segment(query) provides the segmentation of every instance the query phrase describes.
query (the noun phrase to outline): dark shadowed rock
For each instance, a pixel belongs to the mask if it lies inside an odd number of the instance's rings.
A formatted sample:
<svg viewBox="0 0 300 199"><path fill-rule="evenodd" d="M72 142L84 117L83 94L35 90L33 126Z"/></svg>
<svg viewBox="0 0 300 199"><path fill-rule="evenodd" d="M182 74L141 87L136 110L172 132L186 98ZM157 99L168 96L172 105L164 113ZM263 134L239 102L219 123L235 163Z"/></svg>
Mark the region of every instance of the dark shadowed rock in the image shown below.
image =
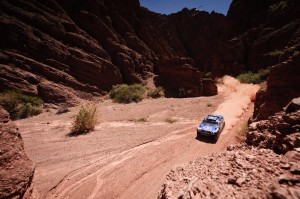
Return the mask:
<svg viewBox="0 0 300 199"><path fill-rule="evenodd" d="M218 94L218 90L217 86L213 80L211 79L204 79L202 80L203 88L203 95L206 96L211 96L216 95Z"/></svg>
<svg viewBox="0 0 300 199"><path fill-rule="evenodd" d="M267 0L257 0L251 1L233 0L227 15L228 20L231 25L234 36L229 43L228 52L231 52L233 58L232 62L240 66L244 71L257 70L277 64L285 60L292 55L295 50L294 48L299 44L299 40L295 39L299 37L300 23L299 19L300 15L300 2L296 0L287 1Z"/></svg>
<svg viewBox="0 0 300 199"><path fill-rule="evenodd" d="M269 8L278 1L248 1L234 0L228 13L228 17L214 12L209 13L195 9L184 9L177 13L168 16L154 13L141 7L138 0L128 0L120 1L103 0L85 1L77 0L25 1L19 0L13 1L3 0L0 4L0 33L1 39L0 62L0 90L11 89L18 89L34 95L39 95L37 88L41 79L54 83L50 85L60 85L78 98L90 99L94 95L102 95L106 93L116 84L127 83L144 83L150 76L157 75L170 95L176 96L178 88L186 89L187 96L216 95L216 87L212 81L202 81L200 73L211 72L213 78L228 74L236 75L243 71L256 70L278 63L292 54L289 50L295 48L300 34L299 23L299 1L291 0L289 5L284 11L269 12ZM65 99L59 89L52 88L51 101L60 102ZM274 57L265 55L276 50L287 51L284 56ZM171 68L166 62L175 63ZM265 112L272 110L268 105ZM178 61L179 58L188 61ZM165 73L173 70L169 75Z"/></svg>
<svg viewBox="0 0 300 199"><path fill-rule="evenodd" d="M290 57L288 61L277 65L272 67L267 82L268 88L264 91L259 91L256 96L255 107L253 117L255 121L265 119L274 114L280 111L282 111L293 98L299 97L300 89L300 72L299 68L300 64L300 55L299 53L291 57ZM296 106L298 105L291 105L291 107ZM289 109L294 109L293 107Z"/></svg>
<svg viewBox="0 0 300 199"><path fill-rule="evenodd" d="M5 110L0 107L0 177L0 198L30 198L31 193L32 189L31 184L34 173L34 167L32 162L28 158L25 152L22 139L20 134L17 128L14 123L8 120L9 114Z"/></svg>
<svg viewBox="0 0 300 199"><path fill-rule="evenodd" d="M166 96L171 96L188 97L192 97L201 96L203 92L202 79L202 74L198 70L194 68L194 64L193 60L185 58L176 58L172 59L165 59L158 68L158 72L159 76L155 84L161 85L166 88Z"/></svg>
<svg viewBox="0 0 300 199"><path fill-rule="evenodd" d="M287 106L285 110L287 113L294 112L300 109L300 97L296 98L294 98Z"/></svg>

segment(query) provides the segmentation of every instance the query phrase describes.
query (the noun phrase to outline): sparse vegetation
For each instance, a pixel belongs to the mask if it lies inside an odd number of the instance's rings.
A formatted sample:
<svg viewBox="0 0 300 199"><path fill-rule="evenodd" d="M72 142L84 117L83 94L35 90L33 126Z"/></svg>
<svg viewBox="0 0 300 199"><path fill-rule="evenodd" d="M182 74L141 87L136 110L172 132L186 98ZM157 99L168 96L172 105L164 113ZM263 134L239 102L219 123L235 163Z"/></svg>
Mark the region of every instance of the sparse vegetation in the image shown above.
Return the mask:
<svg viewBox="0 0 300 199"><path fill-rule="evenodd" d="M288 6L289 8L289 2L287 0L283 0L279 2L271 5L269 8L269 12L272 12L281 11L287 8Z"/></svg>
<svg viewBox="0 0 300 199"><path fill-rule="evenodd" d="M159 98L164 96L165 90L161 87L157 87L157 88L150 90L147 95L149 96L147 97L155 98Z"/></svg>
<svg viewBox="0 0 300 199"><path fill-rule="evenodd" d="M237 141L240 142L244 142L246 140L246 136L249 131L249 128L247 123L245 123L238 131L237 135L236 136Z"/></svg>
<svg viewBox="0 0 300 199"><path fill-rule="evenodd" d="M266 54L265 55L265 56L278 57L282 56L289 53L293 53L296 49L293 45L292 47L287 47L282 50L279 50L277 49Z"/></svg>
<svg viewBox="0 0 300 199"><path fill-rule="evenodd" d="M95 105L84 105L86 106L81 106L79 110L74 119L70 135L77 135L87 133L93 130L98 123L98 119L96 111L97 111L97 109Z"/></svg>
<svg viewBox="0 0 300 199"><path fill-rule="evenodd" d="M266 54L266 55L274 57L279 56L280 56L284 55L284 51L280 50L276 50L272 51Z"/></svg>
<svg viewBox="0 0 300 199"><path fill-rule="evenodd" d="M70 111L68 107L63 105L63 106L58 107L56 115L57 113L58 115L61 114L66 113Z"/></svg>
<svg viewBox="0 0 300 199"><path fill-rule="evenodd" d="M262 69L260 70L256 73L251 72L243 73L238 76L237 77L238 80L243 83L251 83L256 84L260 83L265 80L267 79L268 75L270 70L268 69Z"/></svg>
<svg viewBox="0 0 300 199"><path fill-rule="evenodd" d="M134 121L137 122L148 122L148 119L144 117L140 118Z"/></svg>
<svg viewBox="0 0 300 199"><path fill-rule="evenodd" d="M207 107L212 107L213 106L210 102L209 104L208 102Z"/></svg>
<svg viewBox="0 0 300 199"><path fill-rule="evenodd" d="M187 94L185 89L181 87L180 89L179 87L178 93L178 97L183 98L184 98L188 95Z"/></svg>
<svg viewBox="0 0 300 199"><path fill-rule="evenodd" d="M176 119L171 117L167 117L165 120L165 122L172 124L173 123L178 121Z"/></svg>
<svg viewBox="0 0 300 199"><path fill-rule="evenodd" d="M4 107L10 114L11 119L15 120L17 119L21 119L37 115L41 113L42 111L42 106L43 102L40 98L24 94L19 91L11 90L13 91L7 91L3 93L0 94L0 105Z"/></svg>
<svg viewBox="0 0 300 199"><path fill-rule="evenodd" d="M208 72L204 74L204 77L207 78L211 78L212 77L212 73L210 72Z"/></svg>
<svg viewBox="0 0 300 199"><path fill-rule="evenodd" d="M129 85L125 84L119 84L121 85L117 85L113 86L113 88L110 93L110 98L113 99L114 102L123 103L137 102L141 101L144 97L145 89L142 85L138 84Z"/></svg>

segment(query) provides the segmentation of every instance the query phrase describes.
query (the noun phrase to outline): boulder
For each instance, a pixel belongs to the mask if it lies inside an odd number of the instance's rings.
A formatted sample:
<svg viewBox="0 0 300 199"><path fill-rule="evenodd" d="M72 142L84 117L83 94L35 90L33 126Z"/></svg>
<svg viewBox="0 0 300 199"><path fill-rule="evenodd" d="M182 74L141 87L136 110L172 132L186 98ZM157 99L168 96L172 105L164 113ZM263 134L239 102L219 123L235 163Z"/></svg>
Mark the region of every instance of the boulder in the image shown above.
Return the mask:
<svg viewBox="0 0 300 199"><path fill-rule="evenodd" d="M300 109L300 97L296 98L294 98L287 106L285 109L285 110L287 113L294 112Z"/></svg>
<svg viewBox="0 0 300 199"><path fill-rule="evenodd" d="M31 193L32 189L32 181L34 173L34 165L32 161L28 157L25 152L23 142L20 134L15 124L9 120L9 115L4 109L0 107L0 177L0 198L30 198Z"/></svg>

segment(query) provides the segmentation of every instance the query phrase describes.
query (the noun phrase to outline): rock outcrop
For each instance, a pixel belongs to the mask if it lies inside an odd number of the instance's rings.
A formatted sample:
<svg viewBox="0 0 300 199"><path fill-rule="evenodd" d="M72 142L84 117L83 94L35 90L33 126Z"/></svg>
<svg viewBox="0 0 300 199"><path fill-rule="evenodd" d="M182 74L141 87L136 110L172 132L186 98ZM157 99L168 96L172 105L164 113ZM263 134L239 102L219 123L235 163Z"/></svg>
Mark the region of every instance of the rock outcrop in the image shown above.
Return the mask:
<svg viewBox="0 0 300 199"><path fill-rule="evenodd" d="M225 152L214 154L210 156L199 158L187 164L174 168L167 176L166 182L163 185L158 197L162 199L171 198L183 198L187 199L198 198L258 198L277 198L281 199L288 198L297 198L300 193L300 175L299 177L300 152L299 148L288 153L285 156L279 155L270 150L254 148L244 145L238 146L229 146Z"/></svg>
<svg viewBox="0 0 300 199"><path fill-rule="evenodd" d="M288 60L281 63L272 67L270 71L269 77L267 81L267 88L264 92L263 90L258 92L256 97L255 108L253 116L253 120L256 121L266 119L270 116L280 111L294 98L300 96L300 54L296 53L295 55L291 56Z"/></svg>
<svg viewBox="0 0 300 199"><path fill-rule="evenodd" d="M285 153L295 148L300 147L300 98L296 98L287 106L285 111L278 112L274 115L269 117L267 120L263 120L250 124L249 130L250 130L247 134L247 138L246 143L263 148L268 148L273 150L278 153Z"/></svg>
<svg viewBox="0 0 300 199"><path fill-rule="evenodd" d="M203 87L202 84L202 73L195 68L194 69L194 64L193 60L185 58L174 58L170 60L164 60L161 64L158 70L159 77L156 80L156 84L160 85L164 87L166 92L166 96L192 97L201 96Z"/></svg>
<svg viewBox="0 0 300 199"><path fill-rule="evenodd" d="M34 173L34 167L33 163L29 160L25 152L22 139L20 134L16 126L10 121L8 112L0 107L0 198L30 198L32 188L31 184Z"/></svg>

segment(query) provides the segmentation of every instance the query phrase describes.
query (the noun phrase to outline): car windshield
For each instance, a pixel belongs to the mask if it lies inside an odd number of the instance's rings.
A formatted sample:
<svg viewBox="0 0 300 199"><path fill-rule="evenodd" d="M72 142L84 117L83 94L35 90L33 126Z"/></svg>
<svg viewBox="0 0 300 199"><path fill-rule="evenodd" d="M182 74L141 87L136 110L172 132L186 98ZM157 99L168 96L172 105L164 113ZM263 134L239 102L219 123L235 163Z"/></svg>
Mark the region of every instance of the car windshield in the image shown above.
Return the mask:
<svg viewBox="0 0 300 199"><path fill-rule="evenodd" d="M203 122L203 123L211 125L217 125L218 123L214 120L209 119L205 119Z"/></svg>

